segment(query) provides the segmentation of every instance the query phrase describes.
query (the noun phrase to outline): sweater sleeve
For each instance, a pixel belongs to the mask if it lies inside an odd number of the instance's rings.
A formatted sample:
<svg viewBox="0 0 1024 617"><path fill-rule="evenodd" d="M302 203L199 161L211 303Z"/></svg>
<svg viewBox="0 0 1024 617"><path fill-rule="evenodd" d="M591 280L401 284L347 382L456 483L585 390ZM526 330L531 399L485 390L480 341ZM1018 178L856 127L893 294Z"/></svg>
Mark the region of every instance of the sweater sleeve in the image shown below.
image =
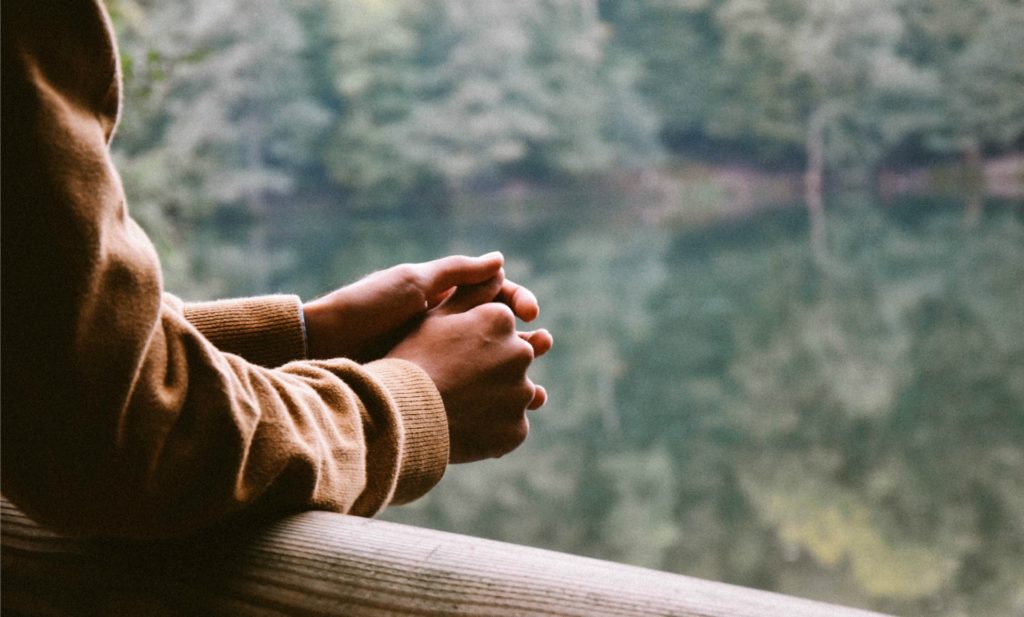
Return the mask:
<svg viewBox="0 0 1024 617"><path fill-rule="evenodd" d="M240 355L250 362L269 367L277 367L290 361L307 358L305 327L302 321L302 304L297 295L275 295L195 303L184 303L180 305L185 318L219 349Z"/></svg>
<svg viewBox="0 0 1024 617"><path fill-rule="evenodd" d="M99 1L40 0L2 3L2 257L4 266L2 328L3 430L0 468L4 494L35 519L65 533L130 537L160 537L192 532L243 511L269 513L315 507L370 516L390 502L414 499L437 482L447 463L447 427L441 398L427 375L412 363L387 359L363 366L347 360L297 361L270 369L218 348L163 290L157 256L145 234L128 215L121 186L107 150L119 109L120 78L112 32ZM294 327L281 338L290 349L281 358L295 356Z"/></svg>

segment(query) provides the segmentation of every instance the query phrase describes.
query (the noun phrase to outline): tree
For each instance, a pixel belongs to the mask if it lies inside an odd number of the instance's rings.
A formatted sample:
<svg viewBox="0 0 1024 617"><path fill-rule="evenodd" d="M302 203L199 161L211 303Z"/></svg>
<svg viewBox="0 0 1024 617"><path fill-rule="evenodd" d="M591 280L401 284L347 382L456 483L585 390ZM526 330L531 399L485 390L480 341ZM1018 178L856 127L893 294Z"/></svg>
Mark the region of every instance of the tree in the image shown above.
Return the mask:
<svg viewBox="0 0 1024 617"><path fill-rule="evenodd" d="M338 68L338 87L345 105L331 159L336 181L369 195L379 188L413 188L433 181L454 190L482 179L522 175L536 177L553 174L577 176L635 162L654 153L653 123L633 89L629 66L606 54L604 32L592 0L552 3L535 0L495 3L470 1L369 3L364 0L337 0L334 4L338 36L334 55Z"/></svg>
<svg viewBox="0 0 1024 617"><path fill-rule="evenodd" d="M1001 2L995 4L970 41L949 65L950 107L953 121L949 127L953 141L963 153L970 176L974 181L968 200L967 219L969 224L976 225L980 217L984 188L984 174L981 168L981 154L984 146L1006 147L1024 136L1024 47L1020 43L1020 35L1024 28L1024 5Z"/></svg>
<svg viewBox="0 0 1024 617"><path fill-rule="evenodd" d="M662 135L670 142L704 133L717 101L712 92L715 76L719 68L720 33L715 22L715 14L722 0L611 0L602 3L602 15L610 24L613 44L634 57L640 66L639 89L656 111Z"/></svg>
<svg viewBox="0 0 1024 617"><path fill-rule="evenodd" d="M966 218L969 224L977 224L985 191L982 164L983 151L988 147L1004 148L1024 135L1024 73L1024 54L1018 41L1024 7L1012 0L906 0L901 7L907 28L906 45L907 55L917 64L934 72L938 78L932 108L937 110L919 130L928 146L940 152L951 152L960 155L964 163L963 186L967 195Z"/></svg>
<svg viewBox="0 0 1024 617"><path fill-rule="evenodd" d="M315 151L313 143L328 119L326 112L311 95L304 58L304 34L293 12L280 0L261 0L257 2L182 2L149 6L123 3L119 7L122 51L126 59L127 105L115 150L133 208L145 224L173 218L191 220L227 206L240 207L246 215L260 219L267 216L267 199L289 195ZM268 256L260 265L237 252L237 266L252 278L252 289L267 290L269 256L262 226L257 228L246 250ZM185 284L184 277L176 277L175 258L166 259L173 282Z"/></svg>
<svg viewBox="0 0 1024 617"><path fill-rule="evenodd" d="M405 129L415 96L419 34L415 29L413 4L405 2L369 2L361 0L331 0L326 5L328 27L332 41L330 56L334 85L341 102L341 113L336 122L325 155L328 171L335 182L354 191L364 202L375 203L390 201L410 190L416 184L421 171L403 155L402 146L405 141Z"/></svg>
<svg viewBox="0 0 1024 617"><path fill-rule="evenodd" d="M710 124L712 132L730 137L749 133L784 143L802 143L807 159L805 178L805 199L811 224L811 245L818 262L824 262L827 254L823 183L829 163L848 174L866 175L887 147L899 141L908 127L888 120L905 110L892 104L906 101L913 107L929 90L934 78L918 71L899 53L903 27L895 0L871 0L867 2L792 0L769 4L747 0L728 0L717 14L722 32L722 69L718 98L724 102Z"/></svg>

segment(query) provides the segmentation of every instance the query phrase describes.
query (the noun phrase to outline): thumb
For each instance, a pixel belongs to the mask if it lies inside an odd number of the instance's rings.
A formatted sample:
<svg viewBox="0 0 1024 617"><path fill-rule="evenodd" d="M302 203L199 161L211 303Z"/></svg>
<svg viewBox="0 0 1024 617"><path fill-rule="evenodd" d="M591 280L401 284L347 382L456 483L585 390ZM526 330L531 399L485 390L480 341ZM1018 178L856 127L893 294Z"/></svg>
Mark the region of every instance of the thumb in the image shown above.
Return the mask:
<svg viewBox="0 0 1024 617"><path fill-rule="evenodd" d="M504 264L504 256L499 252L493 252L479 257L470 257L459 255L455 255L420 264L421 274L424 295L428 298L435 298L443 295L454 287L458 287L486 283L498 274Z"/></svg>
<svg viewBox="0 0 1024 617"><path fill-rule="evenodd" d="M504 282L504 270L499 270L498 274L489 280L478 284L461 286L436 309L445 314L452 314L463 313L483 304L493 301L500 291Z"/></svg>

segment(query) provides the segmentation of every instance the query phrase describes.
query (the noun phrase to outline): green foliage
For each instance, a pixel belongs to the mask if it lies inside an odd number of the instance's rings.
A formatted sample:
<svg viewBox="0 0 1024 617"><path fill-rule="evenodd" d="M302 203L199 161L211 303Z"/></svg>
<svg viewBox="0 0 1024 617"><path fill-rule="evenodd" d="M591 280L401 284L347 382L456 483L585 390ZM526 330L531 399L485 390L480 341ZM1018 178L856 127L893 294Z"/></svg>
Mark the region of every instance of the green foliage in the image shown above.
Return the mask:
<svg viewBox="0 0 1024 617"><path fill-rule="evenodd" d="M231 279L252 278L250 285L267 288L267 276L285 256L268 254L257 237L243 243L192 237L201 221L226 208L238 208L243 216L264 217L267 200L290 193L301 170L310 164L311 144L329 118L321 105L311 97L303 58L304 34L294 14L279 0L255 2L178 2L146 6L124 2L118 8L125 73L127 106L115 145L115 157L124 179L133 214L159 238L167 279L178 292L196 296L231 293ZM226 264L235 264L235 271L219 280L203 275L204 263L217 262L224 273ZM262 256L260 265L253 266L253 252ZM191 250L181 251L179 247L188 241Z"/></svg>
<svg viewBox="0 0 1024 617"><path fill-rule="evenodd" d="M1014 0L945 0L938 2L919 0L905 0L902 6L907 32L904 43L906 54L914 62L932 71L938 77L931 96L938 113L931 115L921 130L933 146L939 149L958 151L975 144L1000 146L1011 143L1023 133L1024 103L1024 78L1021 67L1024 63L1024 52L1019 43L1020 28L1024 20L1024 7Z"/></svg>
<svg viewBox="0 0 1024 617"><path fill-rule="evenodd" d="M802 292L798 279L769 275L778 286L763 286L757 307L766 318L733 317L735 350L721 404L721 420L739 437L733 464L744 494L763 523L773 528L782 552L805 557L849 580L865 596L909 612L926 598L946 600L950 589L960 588L978 562L1002 559L990 554L993 529L981 523L993 510L1018 517L1016 500L1003 501L1005 464L1024 474L1020 449L1024 402L1014 384L1024 377L1019 359L1023 340L1005 329L1018 326L1019 285L1010 285L976 303L977 294L964 285L992 290L991 284L976 283L974 272L1000 272L999 278L1024 276L1019 264L1024 252L1021 221L1011 215L994 219L982 234L965 237L956 216L934 217L927 228L909 234L860 206L832 221L843 268L825 274L811 293ZM995 553L1019 554L1024 537L1014 532L1015 538Z"/></svg>
<svg viewBox="0 0 1024 617"><path fill-rule="evenodd" d="M334 193L347 207L439 210L464 188L497 186L514 181L558 181L656 165L661 159L658 134L677 144L729 143L733 154L767 161L794 156L820 141L833 177L868 182L883 155L909 139L956 151L970 145L1005 148L1024 133L1021 49L1016 40L1022 7L1014 0L909 0L752 2L748 0L602 0L504 2L379 0L263 0L255 4L222 3L154 5L136 0L109 2L120 29L131 103L117 144L141 219L155 221L171 212L201 213L228 203L258 212L266 201L293 200L300 194Z"/></svg>
<svg viewBox="0 0 1024 617"><path fill-rule="evenodd" d="M619 0L604 3L605 17L612 25L616 43L640 60L643 70L639 85L642 92L654 105L663 131L667 133L685 133L705 130L717 104L716 100L710 96L721 61L718 50L720 34L714 24L714 14L721 0L682 0L670 1Z"/></svg>
<svg viewBox="0 0 1024 617"><path fill-rule="evenodd" d="M341 185L359 189L381 201L390 195L401 196L415 185L419 170L402 156L402 145L405 140L403 123L409 116L414 99L417 32L400 18L410 11L403 2L373 2L362 0L340 0L327 6L327 16L335 39L331 53L335 86L344 103L342 120L335 125L334 135L326 154L326 162L332 178Z"/></svg>
<svg viewBox="0 0 1024 617"><path fill-rule="evenodd" d="M609 56L595 9L590 2L552 3L538 1L487 3L464 0L428 2L373 2L365 0L336 0L331 6L338 39L332 54L338 70L337 88L346 105L328 158L333 179L375 202L388 194L397 198L426 181L438 181L451 188L501 174L584 174L648 162L657 147L653 143L653 120L633 90L629 66Z"/></svg>
<svg viewBox="0 0 1024 617"><path fill-rule="evenodd" d="M950 69L952 107L959 122L955 130L980 142L1002 145L1011 143L1024 133L1024 49L1019 40L1024 27L1024 7L1018 3L1002 2L993 7L963 50L954 60Z"/></svg>
<svg viewBox="0 0 1024 617"><path fill-rule="evenodd" d="M718 83L725 101L720 111L708 121L711 133L734 137L752 133L773 142L796 144L822 139L828 166L840 176L866 178L886 151L920 128L936 81L932 73L913 64L899 52L905 30L894 0L858 2L795 0L779 4L728 0L717 14L722 33L722 70ZM821 137L813 133L814 122L821 122Z"/></svg>

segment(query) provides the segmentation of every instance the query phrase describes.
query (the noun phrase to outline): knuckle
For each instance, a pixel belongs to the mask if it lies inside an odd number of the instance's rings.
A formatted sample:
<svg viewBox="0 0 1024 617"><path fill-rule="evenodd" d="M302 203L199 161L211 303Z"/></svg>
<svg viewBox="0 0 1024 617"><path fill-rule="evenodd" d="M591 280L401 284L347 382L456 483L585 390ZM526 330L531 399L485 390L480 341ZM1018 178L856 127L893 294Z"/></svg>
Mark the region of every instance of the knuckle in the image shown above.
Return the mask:
<svg viewBox="0 0 1024 617"><path fill-rule="evenodd" d="M516 297L520 293L522 288L517 284L512 281L506 279L503 283L502 290L502 294L510 304L514 304Z"/></svg>
<svg viewBox="0 0 1024 617"><path fill-rule="evenodd" d="M529 366L535 358L535 351L532 345L528 342L516 336L513 342L515 346L513 356L517 361L525 366Z"/></svg>
<svg viewBox="0 0 1024 617"><path fill-rule="evenodd" d="M522 412L532 402L535 392L535 387L531 381L524 376L518 389L516 394L515 401L517 405L517 411Z"/></svg>
<svg viewBox="0 0 1024 617"><path fill-rule="evenodd" d="M478 307L494 327L503 330L514 329L515 325L515 316L511 308L502 303L496 302L491 302Z"/></svg>
<svg viewBox="0 0 1024 617"><path fill-rule="evenodd" d="M519 444L521 444L528 438L530 430L529 420L527 416L523 414L516 426L515 435Z"/></svg>
<svg viewBox="0 0 1024 617"><path fill-rule="evenodd" d="M418 265L405 263L393 267L392 272L394 276L395 286L411 298L413 297L418 298L423 296L424 278L424 274Z"/></svg>
<svg viewBox="0 0 1024 617"><path fill-rule="evenodd" d="M394 266L392 270L397 280L398 280L406 284L413 284L417 283L420 277L419 269L414 264L405 263Z"/></svg>
<svg viewBox="0 0 1024 617"><path fill-rule="evenodd" d="M510 452L525 442L529 434L529 421L525 414L520 414L516 421L510 425L506 434L507 441L506 444L506 452Z"/></svg>

